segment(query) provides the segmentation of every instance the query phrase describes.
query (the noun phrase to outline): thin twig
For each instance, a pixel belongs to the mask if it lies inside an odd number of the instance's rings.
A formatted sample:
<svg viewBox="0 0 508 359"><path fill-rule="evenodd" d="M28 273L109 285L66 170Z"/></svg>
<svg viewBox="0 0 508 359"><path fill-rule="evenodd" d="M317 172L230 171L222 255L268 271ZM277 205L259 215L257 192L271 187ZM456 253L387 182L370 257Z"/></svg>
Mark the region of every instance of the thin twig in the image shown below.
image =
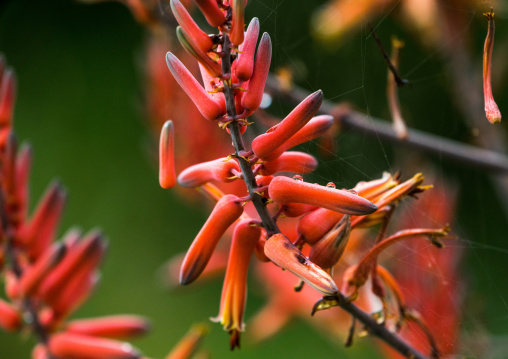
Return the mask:
<svg viewBox="0 0 508 359"><path fill-rule="evenodd" d="M334 115L340 122L343 128L358 132L365 135L399 145L404 147L417 149L437 156L480 169L486 170L492 173L508 174L508 157L500 153L469 145L414 129L408 129L408 138L401 142L393 130L390 123L344 107L342 111L337 111L337 106L325 100L317 113ZM265 89L273 95L278 95L285 99L292 104L297 104L310 94L309 92L294 85L291 92L282 91L277 81L273 76L269 76Z"/></svg>

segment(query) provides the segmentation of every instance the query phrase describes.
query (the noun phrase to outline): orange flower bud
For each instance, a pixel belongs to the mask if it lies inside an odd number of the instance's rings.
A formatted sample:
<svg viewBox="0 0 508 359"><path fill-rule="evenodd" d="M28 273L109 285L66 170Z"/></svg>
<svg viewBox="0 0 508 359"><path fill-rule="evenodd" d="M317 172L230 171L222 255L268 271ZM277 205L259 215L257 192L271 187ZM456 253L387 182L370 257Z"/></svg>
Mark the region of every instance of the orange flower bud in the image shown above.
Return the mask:
<svg viewBox="0 0 508 359"><path fill-rule="evenodd" d="M21 327L22 321L21 315L16 308L15 308L9 303L0 298L0 326L3 330L8 331L16 331Z"/></svg>
<svg viewBox="0 0 508 359"><path fill-rule="evenodd" d="M113 316L76 320L71 321L66 325L64 330L69 333L85 335L102 337L114 339L127 339L144 334L149 330L150 326L148 320L142 317L133 315L115 315Z"/></svg>
<svg viewBox="0 0 508 359"><path fill-rule="evenodd" d="M252 141L252 149L256 156L263 160L272 160L276 158L273 154L277 150L306 124L310 121L321 105L323 98L323 92L319 90L310 95L305 99L283 120L278 124L270 129L265 133L258 136ZM279 155L284 151L276 153ZM249 82L252 83L254 78Z"/></svg>
<svg viewBox="0 0 508 359"><path fill-rule="evenodd" d="M37 291L44 278L47 277L51 270L63 259L66 252L66 248L64 244L60 243L56 243L52 246L47 248L44 253L40 256L34 264L25 270L20 280L20 288L22 296L30 296Z"/></svg>
<svg viewBox="0 0 508 359"><path fill-rule="evenodd" d="M494 12L491 10L490 12L482 14L488 19L488 32L485 40L483 60L483 79L484 93L485 111L487 119L492 123L499 123L501 120L501 113L492 95L491 80L491 62L494 40L495 27L494 18Z"/></svg>
<svg viewBox="0 0 508 359"><path fill-rule="evenodd" d="M242 81L248 81L251 77L253 72L254 62L254 57L256 46L257 41L259 34L260 27L258 18L253 18L250 23L247 29L244 42L240 45L239 49L238 58L236 61L236 66L235 73L238 79Z"/></svg>
<svg viewBox="0 0 508 359"><path fill-rule="evenodd" d="M224 195L217 203L205 224L203 226L191 245L184 259L180 272L180 284L184 285L189 284L195 280L202 272L206 266L218 242L230 225L234 223L239 218L243 212L243 208L237 196L231 195Z"/></svg>
<svg viewBox="0 0 508 359"><path fill-rule="evenodd" d="M219 159L211 161L200 163L187 168L183 171L182 171L178 177L178 183L182 186L191 188L200 186L208 182L212 181L231 182L234 175L231 171L234 169L240 171L239 165L235 159L226 160L226 158L219 158Z"/></svg>
<svg viewBox="0 0 508 359"><path fill-rule="evenodd" d="M293 245L289 239L280 232L270 237L266 242L264 247L264 251L267 257L274 263L284 269L286 269L307 283L315 289L325 295L333 295L337 293L338 289L332 278L322 269L307 258L299 251L297 247Z"/></svg>
<svg viewBox="0 0 508 359"><path fill-rule="evenodd" d="M68 333L59 333L51 336L48 344L49 350L54 357L69 358L92 359L139 359L140 355L137 350L132 347L129 343L122 342L114 340L94 337L83 335Z"/></svg>
<svg viewBox="0 0 508 359"><path fill-rule="evenodd" d="M17 156L16 165L16 196L18 203L19 210L18 211L20 218L19 217L20 222L25 220L26 216L28 197L28 181L30 170L32 156L31 145L22 145L22 146Z"/></svg>
<svg viewBox="0 0 508 359"><path fill-rule="evenodd" d="M41 344L37 344L33 349L31 355L32 359L48 359L49 357L48 352L45 346Z"/></svg>
<svg viewBox="0 0 508 359"><path fill-rule="evenodd" d="M290 172L303 174L311 172L316 169L318 164L317 159L313 156L303 152L294 151L290 152L284 152L281 156L274 160L263 163L259 173L260 174L265 176L274 174L278 172Z"/></svg>
<svg viewBox="0 0 508 359"><path fill-rule="evenodd" d="M373 203L357 195L345 190L341 190L295 180L287 177L280 176L274 178L271 182L269 188L269 197L275 201L282 203L302 203L314 205L347 214L356 215L368 214L373 212L378 208Z"/></svg>
<svg viewBox="0 0 508 359"><path fill-rule="evenodd" d="M239 346L240 332L244 330L243 318L247 294L247 276L250 259L261 234L261 228L251 226L251 219L246 219L239 222L236 226L234 232L222 291L220 311L218 316L211 320L221 323L226 331L231 334L231 350Z"/></svg>
<svg viewBox="0 0 508 359"><path fill-rule="evenodd" d="M264 33L260 41L255 59L253 72L248 84L247 92L242 96L241 105L249 115L258 108L261 102L270 65L272 53L272 46L270 36L266 33Z"/></svg>
<svg viewBox="0 0 508 359"><path fill-rule="evenodd" d="M226 114L226 106L225 101L224 92L217 90L218 85L220 85L213 76L209 74L207 70L199 62L198 64L199 68L202 79L203 80L204 88L210 97L216 101L221 107L222 113Z"/></svg>
<svg viewBox="0 0 508 359"><path fill-rule="evenodd" d="M213 60L208 56L206 52L202 51L199 47L194 41L192 37L187 34L185 30L179 25L176 30L178 40L187 52L195 58L206 70L211 76L215 77L219 77L222 72L221 65L217 62Z"/></svg>
<svg viewBox="0 0 508 359"><path fill-rule="evenodd" d="M33 260L39 257L46 249L54 239L55 235L63 210L66 199L67 193L58 182L53 182L46 191L43 197L39 202L29 224L22 228L20 236L23 242L26 247L30 257Z"/></svg>
<svg viewBox="0 0 508 359"><path fill-rule="evenodd" d="M207 21L210 25L214 27L218 27L226 22L226 18L224 14L219 8L216 0L195 0L195 2L201 11L204 15Z"/></svg>
<svg viewBox="0 0 508 359"><path fill-rule="evenodd" d="M220 104L208 95L208 94L188 70L176 56L169 52L166 54L166 61L169 69L178 83L191 99L194 103L202 115L207 119L211 121L215 120L223 115L224 113Z"/></svg>
<svg viewBox="0 0 508 359"><path fill-rule="evenodd" d="M235 45L238 46L244 42L244 22L245 0L231 0L232 12L232 18L230 34L229 34L231 42Z"/></svg>
<svg viewBox="0 0 508 359"><path fill-rule="evenodd" d="M163 126L161 132L159 146L159 182L162 188L167 189L173 187L176 183L176 178L174 162L174 126L172 121L168 120Z"/></svg>
<svg viewBox="0 0 508 359"><path fill-rule="evenodd" d="M309 258L315 263L324 269L332 268L340 259L347 245L351 231L351 223L349 215L345 215L335 228L320 240L312 246Z"/></svg>
<svg viewBox="0 0 508 359"><path fill-rule="evenodd" d="M185 31L188 35L192 37L193 41L198 47L201 51L205 53L211 50L213 46L213 42L211 38L203 31L199 27L194 21L186 9L179 0L171 0L170 5L175 18L179 24Z"/></svg>
<svg viewBox="0 0 508 359"><path fill-rule="evenodd" d="M298 217L309 212L315 211L315 210L319 209L319 207L311 205L299 203L286 203L282 205L282 210L284 215L288 217ZM333 212L336 213L338 212Z"/></svg>
<svg viewBox="0 0 508 359"><path fill-rule="evenodd" d="M191 358L206 334L208 333L208 328L204 325L196 325L182 338L172 350L164 359L187 359Z"/></svg>

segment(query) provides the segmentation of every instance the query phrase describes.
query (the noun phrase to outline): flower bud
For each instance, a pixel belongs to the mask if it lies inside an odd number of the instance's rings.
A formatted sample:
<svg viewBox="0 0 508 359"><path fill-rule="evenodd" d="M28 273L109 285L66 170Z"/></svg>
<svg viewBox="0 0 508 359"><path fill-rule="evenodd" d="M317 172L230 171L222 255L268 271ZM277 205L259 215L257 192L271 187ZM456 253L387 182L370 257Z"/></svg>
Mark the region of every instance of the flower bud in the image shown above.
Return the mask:
<svg viewBox="0 0 508 359"><path fill-rule="evenodd" d="M204 15L207 21L210 25L214 27L218 27L226 22L226 18L224 14L219 8L216 0L195 0L195 2L201 11Z"/></svg>
<svg viewBox="0 0 508 359"><path fill-rule="evenodd" d="M341 190L295 180L287 177L277 176L271 182L269 188L269 197L275 201L282 203L303 203L318 206L346 214L357 215L368 214L373 212L378 208L373 203L357 195L345 190Z"/></svg>
<svg viewBox="0 0 508 359"><path fill-rule="evenodd" d="M351 223L349 215L344 215L342 219L335 228L331 230L328 234L312 246L309 258L315 263L324 269L332 268L339 260L342 256L347 245L351 231Z"/></svg>
<svg viewBox="0 0 508 359"><path fill-rule="evenodd" d="M284 152L281 156L274 160L263 163L259 173L260 174L265 176L274 174L280 172L290 172L303 174L311 172L316 169L318 164L317 159L313 156L309 154L302 152L294 151L292 152Z"/></svg>
<svg viewBox="0 0 508 359"><path fill-rule="evenodd" d="M234 45L238 46L244 42L244 22L245 0L231 0L232 12L232 17L231 28L229 36L231 41Z"/></svg>
<svg viewBox="0 0 508 359"><path fill-rule="evenodd" d="M226 158L219 158L219 159L211 161L200 163L187 168L183 171L182 171L178 177L178 182L181 186L191 188L197 187L211 181L231 182L234 175L231 171L234 169L240 171L239 165L235 159L226 160Z"/></svg>
<svg viewBox="0 0 508 359"><path fill-rule="evenodd" d="M131 315L113 315L115 316L110 316L77 320L73 320L66 324L64 330L69 333L115 339L126 339L145 334L149 329L150 325L147 319L139 316Z"/></svg>
<svg viewBox="0 0 508 359"><path fill-rule="evenodd" d="M191 245L184 259L180 272L180 284L184 285L189 284L195 280L204 270L218 242L229 227L232 224L243 214L243 208L238 197L233 195L224 195L217 203L205 224L203 226Z"/></svg>
<svg viewBox="0 0 508 359"><path fill-rule="evenodd" d="M172 121L168 119L163 126L161 132L159 146L159 182L162 188L168 189L172 187L176 184L176 176L174 162L174 126Z"/></svg>
<svg viewBox="0 0 508 359"><path fill-rule="evenodd" d="M61 358L76 358L99 359L140 359L140 354L129 343L121 342L114 340L95 337L64 332L52 335L49 340L48 347L52 355Z"/></svg>
<svg viewBox="0 0 508 359"><path fill-rule="evenodd" d="M1 75L0 94L0 128L10 128L11 126L13 110L16 96L16 77L14 71L9 68Z"/></svg>
<svg viewBox="0 0 508 359"><path fill-rule="evenodd" d="M184 49L198 61L206 70L211 76L215 77L219 77L222 73L221 65L217 62L213 60L208 56L206 52L202 51L196 43L195 43L193 38L187 34L185 30L179 25L176 30L177 36L179 41Z"/></svg>
<svg viewBox="0 0 508 359"><path fill-rule="evenodd" d="M205 32L204 33L194 21L186 9L179 0L171 0L170 4L173 13L178 23L192 39L193 41L201 51L205 53L211 50L213 46L213 41Z"/></svg>
<svg viewBox="0 0 508 359"><path fill-rule="evenodd" d="M281 147L304 126L310 121L321 105L323 98L323 92L319 90L310 95L305 99L283 120L278 124L270 129L265 133L258 136L252 141L252 149L256 156L263 160L272 160L279 156L284 150L280 151L279 148ZM276 151L277 155L272 154Z"/></svg>
<svg viewBox="0 0 508 359"><path fill-rule="evenodd" d="M255 59L253 72L248 85L247 92L242 97L241 104L244 109L248 112L247 116L256 110L259 106L261 102L270 65L272 53L272 46L270 36L266 33L264 33L260 41Z"/></svg>
<svg viewBox="0 0 508 359"><path fill-rule="evenodd" d="M215 120L224 114L221 107L218 102L211 98L208 94L188 70L176 56L169 52L168 52L166 56L167 65L175 79L191 99L194 103L202 115L207 119L211 121Z"/></svg>
<svg viewBox="0 0 508 359"><path fill-rule="evenodd" d="M495 27L494 18L494 12L492 11L482 14L488 19L488 32L485 40L483 60L483 78L484 94L485 110L486 116L490 123L499 123L501 120L501 113L492 95L491 80L491 62L494 40Z"/></svg>
<svg viewBox="0 0 508 359"><path fill-rule="evenodd" d="M17 309L16 309L9 303L0 298L0 326L3 330L8 331L16 331L21 327L22 321L21 315Z"/></svg>
<svg viewBox="0 0 508 359"><path fill-rule="evenodd" d="M254 62L254 57L256 45L259 34L260 27L258 18L253 18L250 23L247 29L244 42L240 45L239 50L238 57L236 61L236 68L235 73L238 79L242 81L248 81L251 77L253 72Z"/></svg>
<svg viewBox="0 0 508 359"><path fill-rule="evenodd" d="M316 210L320 208L319 207L311 205L299 203L286 203L282 205L282 211L285 216L290 218L294 217L298 217L302 215ZM338 212L333 212L336 213Z"/></svg>
<svg viewBox="0 0 508 359"><path fill-rule="evenodd" d="M164 359L184 359L191 358L206 334L208 333L208 327L202 324L195 326L176 344L171 351Z"/></svg>
<svg viewBox="0 0 508 359"><path fill-rule="evenodd" d="M297 247L293 245L289 239L280 232L270 237L266 242L264 247L264 251L267 257L274 263L284 269L286 269L307 283L322 294L327 295L333 295L337 293L338 289L332 278L323 270L318 266L309 260L299 251Z"/></svg>

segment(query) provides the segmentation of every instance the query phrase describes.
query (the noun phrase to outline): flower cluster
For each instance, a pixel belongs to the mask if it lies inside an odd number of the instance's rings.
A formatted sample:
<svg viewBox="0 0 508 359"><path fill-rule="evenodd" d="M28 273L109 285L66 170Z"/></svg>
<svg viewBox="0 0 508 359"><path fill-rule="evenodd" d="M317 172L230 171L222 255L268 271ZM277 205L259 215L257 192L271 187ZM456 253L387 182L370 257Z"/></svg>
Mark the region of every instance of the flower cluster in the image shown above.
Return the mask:
<svg viewBox="0 0 508 359"><path fill-rule="evenodd" d="M204 86L199 82L174 54L167 52L166 60L173 77L192 100L205 119L214 122L230 133L235 153L187 168L176 177L173 158L174 126L169 120L163 127L160 140L160 184L167 189L177 182L184 187L200 187L218 202L195 238L181 263L178 280L182 285L190 284L206 271L219 242L229 228L233 227L219 314L214 320L220 322L231 335L231 348L239 347L247 293L246 281L250 258L254 254L261 263L270 262L296 275L301 281L297 291L306 283L324 297L315 304L313 312L343 304L346 293L348 302L357 299L369 302L368 298L375 296L383 303L400 292L395 280L387 270L377 264L377 257L384 248L400 240L422 235L431 238L433 244L441 245L437 238L449 235L449 228L408 229L386 237L387 227L394 210L402 199L415 195L430 187L421 185L424 179L421 173L402 183L397 176L385 174L381 179L357 184L353 190L337 189L332 182L325 186L304 182L300 175L314 171L318 161L309 154L287 150L324 134L333 124L332 116L315 116L323 100L323 92L317 91L308 96L282 120L264 133L256 136L247 147L242 136L250 123L246 120L261 106L272 53L270 35L263 33L256 50L260 29L259 21L254 17L244 33L245 0L218 1L200 0L195 2L210 25L219 29L219 34L208 35L201 30L179 0L171 0L171 8L178 23L177 36L184 48L198 61ZM341 291L331 274L346 250L352 229L381 226L375 245L345 271ZM242 181L248 192L247 196L226 194L209 182L227 183ZM394 317L384 304L380 323ZM395 321L401 322L409 318L400 312Z"/></svg>
<svg viewBox="0 0 508 359"><path fill-rule="evenodd" d="M58 182L52 182L31 216L27 216L29 178L31 158L31 149L27 144L19 149L12 128L12 116L15 99L16 82L13 70L0 57L0 169L0 268L5 284L6 299L0 299L0 327L6 331L30 331L39 340L32 353L33 359L70 358L119 358L132 359L141 357L138 351L124 340L143 334L149 329L149 322L140 316L128 315L117 315L77 320L68 320L69 316L90 296L99 279L98 269L105 252L107 245L104 235L98 230L83 235L80 230L74 229L67 232L60 241L54 241L66 199L66 191Z"/></svg>

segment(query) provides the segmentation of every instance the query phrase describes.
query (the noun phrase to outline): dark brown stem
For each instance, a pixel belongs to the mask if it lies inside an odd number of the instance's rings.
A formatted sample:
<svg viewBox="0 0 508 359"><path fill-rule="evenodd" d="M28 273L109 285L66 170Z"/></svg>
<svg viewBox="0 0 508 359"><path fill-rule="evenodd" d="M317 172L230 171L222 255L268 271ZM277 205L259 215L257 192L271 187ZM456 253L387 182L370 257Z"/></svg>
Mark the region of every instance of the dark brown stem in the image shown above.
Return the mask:
<svg viewBox="0 0 508 359"><path fill-rule="evenodd" d="M276 223L269 213L263 199L259 194L255 193L257 186L250 162L241 156L246 151L240 131L240 126L238 122L233 120L229 123L228 127L239 163L242 171L243 177L254 205L260 217L268 237L276 233L281 233ZM339 306L345 310L362 323L372 335L376 336L391 346L400 353L408 358L421 359L429 359L401 340L397 335L391 332L385 327L377 323L371 316L364 312L352 303L348 302L342 294L338 292L337 297L339 302ZM236 115L236 109L234 99L234 91L231 84L228 80L224 80L224 92L228 117L234 119ZM230 44L228 36L224 35L223 49L224 53L222 60L222 71L225 78L230 78L229 76L231 71Z"/></svg>
<svg viewBox="0 0 508 359"><path fill-rule="evenodd" d="M374 138L397 144L401 147L413 148L451 160L496 174L508 174L508 157L500 153L477 147L464 144L445 138L414 129L408 129L408 137L403 141L399 139L389 123L350 109L345 108L341 111L337 111L338 107L325 100L317 113L333 115L341 124L344 129L355 131ZM266 90L274 95L276 94L293 104L298 104L309 95L309 92L295 86L288 92L281 89L275 77L269 76L266 86Z"/></svg>
<svg viewBox="0 0 508 359"><path fill-rule="evenodd" d="M243 179L245 182L253 203L267 233L268 238L272 235L280 232L276 223L268 211L265 204L263 197L256 193L257 185L254 174L252 170L251 165L248 160L241 156L246 151L240 131L240 124L235 119L228 125L237 158L243 175ZM227 114L229 118L234 119L236 115L235 98L231 82L224 79L224 92L226 104ZM230 78L231 72L231 53L229 37L224 33L223 48L224 55L222 58L222 71L226 78Z"/></svg>

